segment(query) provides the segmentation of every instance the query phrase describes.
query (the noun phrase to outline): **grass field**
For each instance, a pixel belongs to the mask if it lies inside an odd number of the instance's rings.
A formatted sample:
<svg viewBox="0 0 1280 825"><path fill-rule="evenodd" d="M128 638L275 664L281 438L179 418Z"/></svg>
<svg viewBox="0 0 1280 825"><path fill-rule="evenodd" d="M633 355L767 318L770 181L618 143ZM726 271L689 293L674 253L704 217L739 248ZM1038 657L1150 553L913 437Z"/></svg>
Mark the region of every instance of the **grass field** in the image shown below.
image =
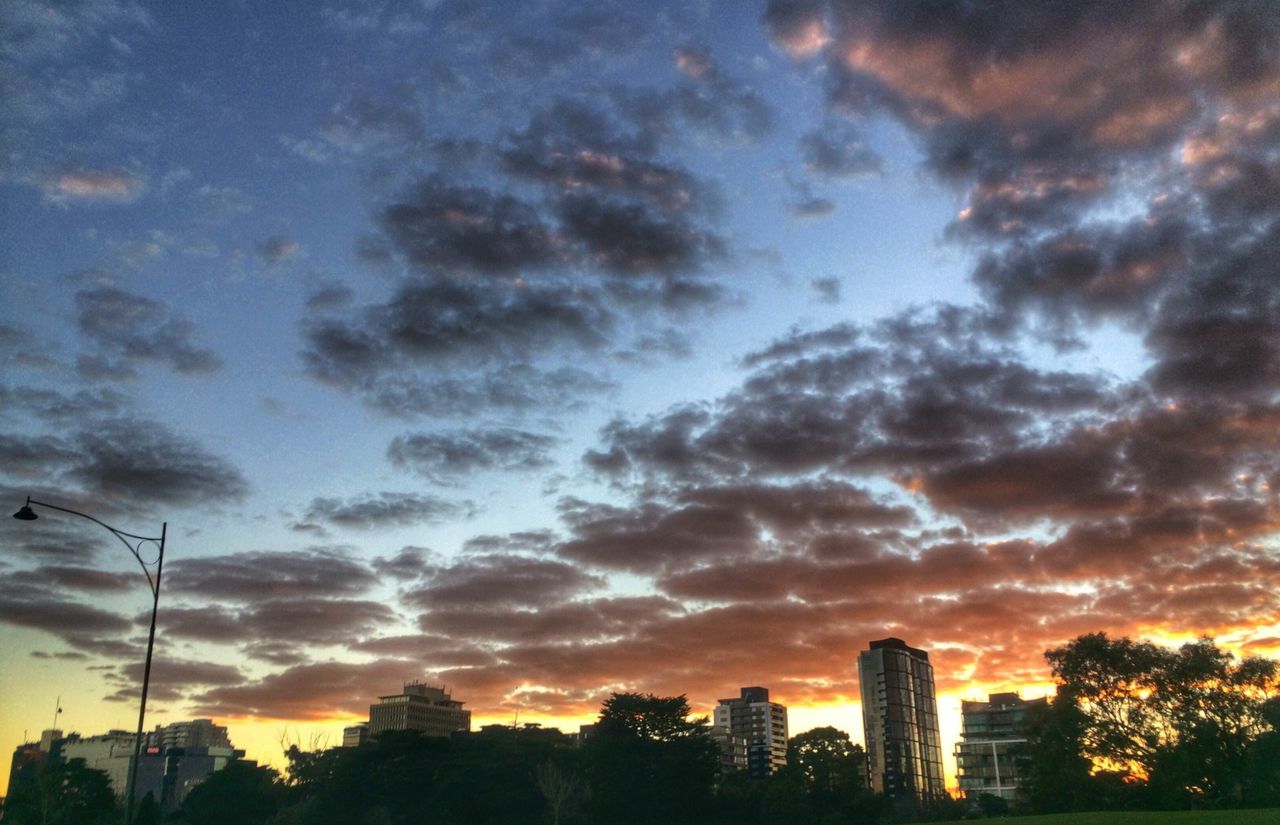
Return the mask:
<svg viewBox="0 0 1280 825"><path fill-rule="evenodd" d="M1265 809L1261 810L1183 811L1169 812L1109 812L1058 814L1011 818L1006 821L1020 825L1280 825L1280 809Z"/></svg>

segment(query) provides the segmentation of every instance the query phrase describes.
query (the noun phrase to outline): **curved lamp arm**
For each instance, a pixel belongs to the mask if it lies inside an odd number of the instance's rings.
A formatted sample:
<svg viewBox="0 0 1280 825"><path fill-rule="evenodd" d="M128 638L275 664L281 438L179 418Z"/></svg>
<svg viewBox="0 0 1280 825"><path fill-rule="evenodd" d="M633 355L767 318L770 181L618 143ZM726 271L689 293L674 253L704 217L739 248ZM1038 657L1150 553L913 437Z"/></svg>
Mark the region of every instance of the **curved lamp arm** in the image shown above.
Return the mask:
<svg viewBox="0 0 1280 825"><path fill-rule="evenodd" d="M34 520L38 517L30 506L34 505L82 517L96 523L109 531L125 545L141 566L153 596L158 598L159 583L152 576L150 567L157 564L159 560L148 562L142 557L141 550L143 545L147 543L155 544L162 556L167 524L162 527L162 535L158 537L141 536L117 529L95 517L82 512L36 500L27 496L27 502L13 517L22 520Z"/></svg>

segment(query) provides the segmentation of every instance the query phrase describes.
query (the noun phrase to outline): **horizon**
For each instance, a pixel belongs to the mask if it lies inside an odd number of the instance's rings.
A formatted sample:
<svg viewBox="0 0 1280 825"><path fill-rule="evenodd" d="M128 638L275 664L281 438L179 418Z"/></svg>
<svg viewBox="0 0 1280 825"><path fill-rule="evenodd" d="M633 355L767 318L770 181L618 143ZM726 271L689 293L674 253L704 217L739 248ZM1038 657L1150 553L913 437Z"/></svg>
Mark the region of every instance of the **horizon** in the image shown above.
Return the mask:
<svg viewBox="0 0 1280 825"><path fill-rule="evenodd" d="M228 5L194 11L147 0L13 0L0 6L0 131L0 501L47 501L143 536L168 531L146 726L200 716L226 724L252 759L282 765L281 742L316 743L404 680L448 684L479 720L585 720L615 690L686 696L698 710L746 685L766 685L803 729L829 724L862 741L856 655L870 640L896 635L931 655L950 787L960 699L1013 690L1030 699L1052 689L1044 651L1094 631L1175 645L1207 635L1238 656L1280 656L1280 20L1266 5L773 0L756 3L537 2L510 9L445 0L334 0L302 9ZM0 518L0 748L10 752L61 695L63 725L134 730L151 605L139 565L98 524L43 510L35 523Z"/></svg>

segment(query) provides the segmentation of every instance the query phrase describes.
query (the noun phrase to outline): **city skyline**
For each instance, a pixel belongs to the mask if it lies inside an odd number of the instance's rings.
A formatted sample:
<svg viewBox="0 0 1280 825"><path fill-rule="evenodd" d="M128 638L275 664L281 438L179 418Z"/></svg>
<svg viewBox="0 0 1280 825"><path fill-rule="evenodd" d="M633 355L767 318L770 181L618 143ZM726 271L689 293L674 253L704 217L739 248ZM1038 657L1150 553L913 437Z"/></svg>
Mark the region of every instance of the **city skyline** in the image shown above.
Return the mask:
<svg viewBox="0 0 1280 825"><path fill-rule="evenodd" d="M0 6L0 425L0 497L15 511L29 495L146 536L169 524L147 724L213 717L254 760L280 765L280 739L337 743L376 698L412 680L447 687L482 724L520 719L571 728L592 718L613 690L687 696L700 714L745 685L766 685L796 732L826 724L861 735L857 653L886 636L929 651L950 786L961 701L1017 689L1028 700L1050 689L1043 651L1095 630L1176 644L1208 633L1236 654L1280 655L1280 275L1280 19L1261 4L991 2L529 3L513 9L443 0L335 0L300 9L231 5L195 10L136 0L12 0ZM35 523L0 518L0 749L10 750L63 700L62 727L133 729L151 604L137 564L97 524L43 511Z"/></svg>

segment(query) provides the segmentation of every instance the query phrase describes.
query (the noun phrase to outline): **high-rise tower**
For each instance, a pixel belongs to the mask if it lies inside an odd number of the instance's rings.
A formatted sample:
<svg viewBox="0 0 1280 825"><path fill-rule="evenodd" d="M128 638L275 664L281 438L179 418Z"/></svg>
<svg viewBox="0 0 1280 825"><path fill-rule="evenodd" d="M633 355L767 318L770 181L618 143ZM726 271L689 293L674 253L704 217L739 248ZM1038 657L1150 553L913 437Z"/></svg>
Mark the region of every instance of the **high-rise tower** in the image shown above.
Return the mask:
<svg viewBox="0 0 1280 825"><path fill-rule="evenodd" d="M858 660L864 731L873 789L903 803L912 798L923 801L946 795L933 671L926 652L909 646L896 637L871 642L869 650L861 652Z"/></svg>
<svg viewBox="0 0 1280 825"><path fill-rule="evenodd" d="M745 741L747 746L747 771L754 776L766 776L786 765L788 734L787 708L783 705L769 701L769 690L763 687L745 687L740 689L740 697L720 700L714 711L714 725L732 737Z"/></svg>

